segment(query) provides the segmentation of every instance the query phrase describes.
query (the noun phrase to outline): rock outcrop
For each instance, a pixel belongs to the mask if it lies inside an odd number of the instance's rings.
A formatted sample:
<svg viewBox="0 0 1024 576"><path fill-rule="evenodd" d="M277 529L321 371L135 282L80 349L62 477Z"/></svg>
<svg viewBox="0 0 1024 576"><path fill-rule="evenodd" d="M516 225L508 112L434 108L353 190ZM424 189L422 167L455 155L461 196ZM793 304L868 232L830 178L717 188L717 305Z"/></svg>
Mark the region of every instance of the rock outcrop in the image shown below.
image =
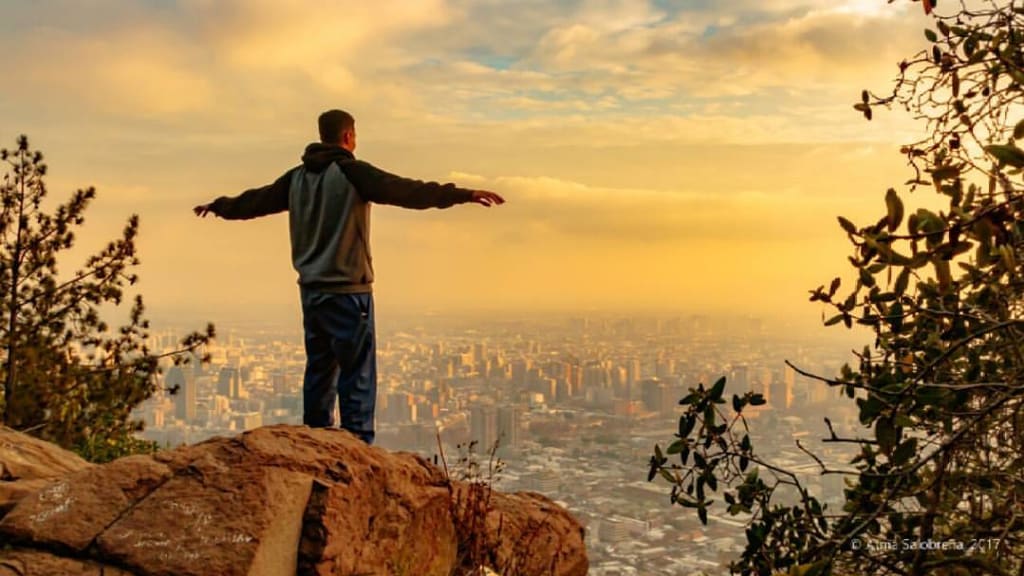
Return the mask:
<svg viewBox="0 0 1024 576"><path fill-rule="evenodd" d="M13 507L0 520L0 542L14 547L0 553L0 576L47 574L141 576L412 575L423 576L456 574L470 567L463 544L474 535L459 534L457 497L468 486L449 482L441 471L419 456L369 447L347 432L291 426L273 426L149 456L133 456L95 467L48 444L6 431L0 437L0 468L10 472L0 484L0 507L6 486ZM483 525L495 547L491 557L499 574L581 576L588 572L582 527L567 512L543 496L529 493L507 494L493 492Z"/></svg>
<svg viewBox="0 0 1024 576"><path fill-rule="evenodd" d="M22 498L39 490L53 479L92 466L75 454L50 443L22 434L0 425L0 519Z"/></svg>

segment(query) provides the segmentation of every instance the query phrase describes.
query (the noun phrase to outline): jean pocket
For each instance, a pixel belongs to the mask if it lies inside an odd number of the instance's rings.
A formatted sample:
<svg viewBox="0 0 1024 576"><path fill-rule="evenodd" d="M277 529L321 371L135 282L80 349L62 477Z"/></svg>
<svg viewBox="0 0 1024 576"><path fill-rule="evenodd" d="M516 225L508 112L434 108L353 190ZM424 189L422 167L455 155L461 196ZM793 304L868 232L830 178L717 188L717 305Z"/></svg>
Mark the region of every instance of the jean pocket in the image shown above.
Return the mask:
<svg viewBox="0 0 1024 576"><path fill-rule="evenodd" d="M370 330L368 314L362 312L350 337L342 339L332 340L332 344L337 362L343 371L350 369L362 354L367 344Z"/></svg>

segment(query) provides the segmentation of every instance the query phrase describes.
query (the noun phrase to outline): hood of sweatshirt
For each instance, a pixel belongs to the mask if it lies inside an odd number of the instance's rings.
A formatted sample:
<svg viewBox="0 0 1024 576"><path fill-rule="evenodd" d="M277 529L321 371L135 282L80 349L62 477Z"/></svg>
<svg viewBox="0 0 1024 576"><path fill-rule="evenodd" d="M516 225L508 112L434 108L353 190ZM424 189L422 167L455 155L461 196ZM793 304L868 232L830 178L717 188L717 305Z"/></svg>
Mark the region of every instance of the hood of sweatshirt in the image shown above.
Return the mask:
<svg viewBox="0 0 1024 576"><path fill-rule="evenodd" d="M321 172L333 162L337 160L349 160L354 159L354 155L348 150L337 145L327 144L317 142L309 144L306 148L302 157L302 161L305 168L313 172Z"/></svg>

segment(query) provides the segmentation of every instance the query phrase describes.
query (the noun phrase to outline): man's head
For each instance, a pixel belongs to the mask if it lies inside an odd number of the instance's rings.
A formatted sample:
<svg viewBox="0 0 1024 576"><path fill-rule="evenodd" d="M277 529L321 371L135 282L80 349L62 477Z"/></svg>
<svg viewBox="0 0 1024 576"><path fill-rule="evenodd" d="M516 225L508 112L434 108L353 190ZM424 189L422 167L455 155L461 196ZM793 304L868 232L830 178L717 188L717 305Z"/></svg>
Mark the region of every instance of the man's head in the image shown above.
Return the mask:
<svg viewBox="0 0 1024 576"><path fill-rule="evenodd" d="M334 109L322 113L318 119L318 127L322 143L337 145L352 152L356 146L356 136L354 119L352 115L342 110Z"/></svg>

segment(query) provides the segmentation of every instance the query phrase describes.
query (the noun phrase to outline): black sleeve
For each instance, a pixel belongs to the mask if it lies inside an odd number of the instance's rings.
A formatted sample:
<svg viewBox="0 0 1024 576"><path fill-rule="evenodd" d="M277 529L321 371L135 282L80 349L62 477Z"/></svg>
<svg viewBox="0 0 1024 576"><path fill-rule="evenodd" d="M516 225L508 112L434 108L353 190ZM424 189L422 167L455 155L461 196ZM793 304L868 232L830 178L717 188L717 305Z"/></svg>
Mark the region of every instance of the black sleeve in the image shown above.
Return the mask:
<svg viewBox="0 0 1024 576"><path fill-rule="evenodd" d="M429 182L401 177L381 170L363 161L353 160L339 163L346 176L365 201L398 206L415 209L438 208L446 208L455 204L471 202L473 190L460 188L451 183L442 184L435 182Z"/></svg>
<svg viewBox="0 0 1024 576"><path fill-rule="evenodd" d="M293 171L290 170L270 185L248 190L235 197L220 197L211 204L211 212L222 218L232 220L244 220L272 214L288 210L290 180Z"/></svg>

